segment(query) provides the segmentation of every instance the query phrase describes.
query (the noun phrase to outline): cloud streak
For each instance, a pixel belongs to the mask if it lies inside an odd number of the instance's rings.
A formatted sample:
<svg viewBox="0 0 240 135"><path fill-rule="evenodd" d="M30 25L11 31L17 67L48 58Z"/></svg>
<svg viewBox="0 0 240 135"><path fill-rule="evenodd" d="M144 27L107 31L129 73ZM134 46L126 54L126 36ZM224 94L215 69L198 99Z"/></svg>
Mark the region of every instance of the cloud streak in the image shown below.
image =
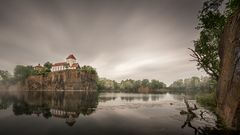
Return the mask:
<svg viewBox="0 0 240 135"><path fill-rule="evenodd" d="M46 1L32 0L21 0L23 1L14 0L10 1L6 0L2 0L0 4L0 68L12 71L16 64L34 65L48 61L53 62L63 61L69 53L74 53L78 59L80 65L89 64L97 68L99 75L105 77L118 80L130 78L137 79L150 78L159 79L168 83L176 79L195 75L199 76L205 74L196 70L195 63L190 62L189 52L187 48L192 46L192 42L199 34L193 29L197 24L197 20L196 15L201 6L202 1L182 0L105 0L50 0Z"/></svg>

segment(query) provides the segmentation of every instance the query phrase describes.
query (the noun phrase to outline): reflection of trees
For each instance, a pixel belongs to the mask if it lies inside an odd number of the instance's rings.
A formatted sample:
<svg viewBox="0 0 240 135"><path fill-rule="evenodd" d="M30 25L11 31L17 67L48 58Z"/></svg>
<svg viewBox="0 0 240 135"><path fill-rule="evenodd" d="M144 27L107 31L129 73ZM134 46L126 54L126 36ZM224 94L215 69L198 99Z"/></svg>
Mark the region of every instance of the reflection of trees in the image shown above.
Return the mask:
<svg viewBox="0 0 240 135"><path fill-rule="evenodd" d="M99 96L98 101L101 102L113 101L117 98L115 97L100 97Z"/></svg>
<svg viewBox="0 0 240 135"><path fill-rule="evenodd" d="M135 100L141 101L142 100L146 102L150 100L148 99L151 98L147 95L145 96L136 96L138 97L130 96L124 96L126 97L122 96L121 99L123 101L132 102L133 101L137 101Z"/></svg>
<svg viewBox="0 0 240 135"><path fill-rule="evenodd" d="M158 101L160 99L159 95L153 95L155 94L151 95L151 100L154 101Z"/></svg>
<svg viewBox="0 0 240 135"><path fill-rule="evenodd" d="M136 97L121 97L121 100L124 101L130 102L137 99Z"/></svg>
<svg viewBox="0 0 240 135"><path fill-rule="evenodd" d="M73 125L73 123L75 123L74 119L78 117L80 114L84 115L88 115L92 114L95 110L98 104L98 94L95 92L52 92L54 91L48 92L44 91L46 92L41 91L37 92L32 92L28 91L30 92L25 92L23 96L19 101L14 103L13 106L13 111L15 115L22 115L24 114L29 115L34 114L41 115L46 118L52 117L62 118L66 119L66 123L69 125Z"/></svg>
<svg viewBox="0 0 240 135"><path fill-rule="evenodd" d="M149 100L149 96L145 95L142 97L143 101L148 101Z"/></svg>
<svg viewBox="0 0 240 135"><path fill-rule="evenodd" d="M3 95L5 96L1 96L0 99L0 110L5 109L7 109L12 103L14 99L15 98L8 96L10 95Z"/></svg>
<svg viewBox="0 0 240 135"><path fill-rule="evenodd" d="M50 108L49 110L48 106L44 105L30 105L25 102L18 101L14 103L13 106L13 111L15 115L24 115L22 114L28 115L37 114L39 116L41 113L43 116L43 117L47 118L51 117Z"/></svg>

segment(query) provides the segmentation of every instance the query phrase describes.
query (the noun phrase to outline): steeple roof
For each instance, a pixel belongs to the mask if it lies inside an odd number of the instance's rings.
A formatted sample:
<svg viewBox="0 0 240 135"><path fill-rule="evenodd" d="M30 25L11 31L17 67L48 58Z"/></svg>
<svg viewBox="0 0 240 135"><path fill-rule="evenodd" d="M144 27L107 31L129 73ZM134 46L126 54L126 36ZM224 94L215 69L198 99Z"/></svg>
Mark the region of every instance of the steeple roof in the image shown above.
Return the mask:
<svg viewBox="0 0 240 135"><path fill-rule="evenodd" d="M72 54L71 54L65 59L72 59L76 60L75 56Z"/></svg>

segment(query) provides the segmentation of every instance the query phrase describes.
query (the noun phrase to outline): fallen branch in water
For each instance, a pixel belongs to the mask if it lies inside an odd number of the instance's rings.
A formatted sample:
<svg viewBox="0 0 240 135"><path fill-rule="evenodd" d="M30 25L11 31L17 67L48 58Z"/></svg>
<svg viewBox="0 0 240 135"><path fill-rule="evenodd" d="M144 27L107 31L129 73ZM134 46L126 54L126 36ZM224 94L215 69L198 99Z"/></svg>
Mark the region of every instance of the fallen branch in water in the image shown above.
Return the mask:
<svg viewBox="0 0 240 135"><path fill-rule="evenodd" d="M187 98L184 98L184 102L187 108L187 111L182 110L180 113L182 115L186 114L190 114L194 116L195 118L197 116L193 111L198 109L196 105L194 103L194 107L190 107L190 106L187 100L185 99Z"/></svg>
<svg viewBox="0 0 240 135"><path fill-rule="evenodd" d="M183 128L187 125L189 125L187 126L193 129L194 129L196 135L198 133L198 129L196 127L192 126L191 121L196 117L198 116L193 112L193 111L198 109L196 105L194 103L194 107L190 107L190 106L187 100L185 99L187 98L184 98L184 102L187 108L187 111L182 110L180 113L182 115L187 114L187 117L185 122L184 123L181 127L182 128Z"/></svg>

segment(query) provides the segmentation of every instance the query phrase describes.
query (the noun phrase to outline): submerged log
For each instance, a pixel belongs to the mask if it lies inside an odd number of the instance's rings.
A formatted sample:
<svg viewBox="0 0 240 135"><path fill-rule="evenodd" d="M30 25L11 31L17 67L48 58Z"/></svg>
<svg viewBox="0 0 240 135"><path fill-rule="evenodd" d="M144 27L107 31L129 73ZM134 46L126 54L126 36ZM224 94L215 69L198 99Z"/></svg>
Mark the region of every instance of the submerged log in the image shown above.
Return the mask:
<svg viewBox="0 0 240 135"><path fill-rule="evenodd" d="M182 110L180 113L181 114L192 114L192 115L196 116L196 115L193 111L198 109L195 103L194 106L195 107L190 107L190 106L186 98L184 98L184 102L187 108L187 111Z"/></svg>

